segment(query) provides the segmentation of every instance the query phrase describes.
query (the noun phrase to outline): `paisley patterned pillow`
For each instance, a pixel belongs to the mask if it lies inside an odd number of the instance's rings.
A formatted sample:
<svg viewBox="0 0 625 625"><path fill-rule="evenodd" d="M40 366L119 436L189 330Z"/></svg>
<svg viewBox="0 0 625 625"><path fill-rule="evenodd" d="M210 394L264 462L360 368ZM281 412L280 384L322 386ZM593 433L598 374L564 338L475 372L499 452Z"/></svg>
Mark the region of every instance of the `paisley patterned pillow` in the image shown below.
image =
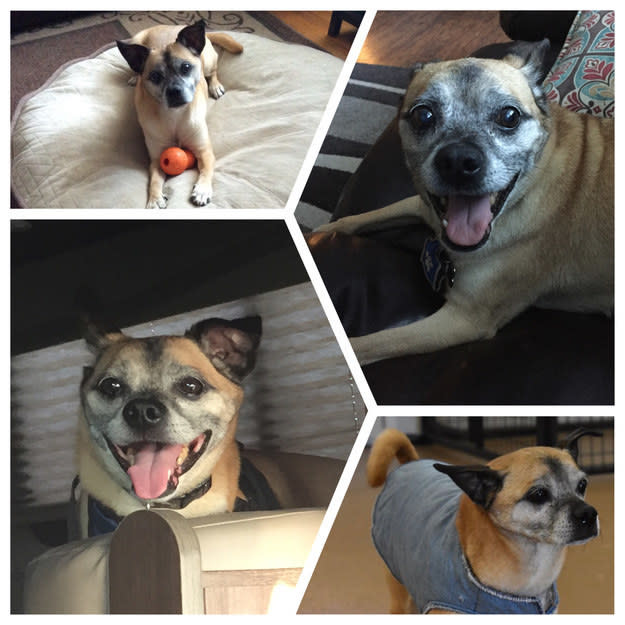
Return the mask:
<svg viewBox="0 0 625 625"><path fill-rule="evenodd" d="M615 44L614 11L580 11L573 23L560 53L545 82L545 87L548 99L572 110L603 117L614 117L614 50Z"/></svg>

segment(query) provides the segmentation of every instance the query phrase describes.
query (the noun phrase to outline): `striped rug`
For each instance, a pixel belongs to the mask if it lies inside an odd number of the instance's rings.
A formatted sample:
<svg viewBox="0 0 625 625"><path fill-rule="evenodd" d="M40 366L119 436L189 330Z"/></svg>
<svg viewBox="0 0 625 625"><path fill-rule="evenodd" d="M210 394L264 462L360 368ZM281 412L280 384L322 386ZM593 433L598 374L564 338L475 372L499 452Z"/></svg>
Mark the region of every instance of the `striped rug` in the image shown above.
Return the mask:
<svg viewBox="0 0 625 625"><path fill-rule="evenodd" d="M309 231L329 221L342 189L350 176L356 169L371 146L395 115L401 98L413 73L413 68L406 68L364 64L356 64L317 158L296 210L296 218L303 231Z"/></svg>

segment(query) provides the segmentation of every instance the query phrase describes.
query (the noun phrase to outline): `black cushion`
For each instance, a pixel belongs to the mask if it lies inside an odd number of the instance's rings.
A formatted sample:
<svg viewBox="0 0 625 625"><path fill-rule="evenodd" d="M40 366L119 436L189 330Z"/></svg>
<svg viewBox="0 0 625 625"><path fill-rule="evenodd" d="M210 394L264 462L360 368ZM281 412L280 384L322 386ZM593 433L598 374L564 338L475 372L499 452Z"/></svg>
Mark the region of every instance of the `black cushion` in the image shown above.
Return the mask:
<svg viewBox="0 0 625 625"><path fill-rule="evenodd" d="M581 314L531 308L502 328L494 338L456 346L436 352L389 359L364 366L363 371L378 404L398 405L429 404L608 405L614 403L614 332L612 320L600 314ZM435 312L443 302L426 281L417 255L409 249L420 236L423 240L430 233L426 226L413 225L409 230L413 238L406 247L371 238L332 233L313 233L307 236L308 244L348 336L359 336L416 321Z"/></svg>

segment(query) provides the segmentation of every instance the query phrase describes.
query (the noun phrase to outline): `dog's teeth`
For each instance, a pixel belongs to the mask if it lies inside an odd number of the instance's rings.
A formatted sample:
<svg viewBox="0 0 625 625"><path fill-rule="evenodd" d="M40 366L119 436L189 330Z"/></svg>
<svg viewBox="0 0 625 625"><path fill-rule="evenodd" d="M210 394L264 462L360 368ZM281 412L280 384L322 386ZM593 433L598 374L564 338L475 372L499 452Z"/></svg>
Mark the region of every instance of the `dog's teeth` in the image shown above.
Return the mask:
<svg viewBox="0 0 625 625"><path fill-rule="evenodd" d="M189 453L189 449L186 445L185 447L183 447L180 454L177 459L177 465L182 465L186 459Z"/></svg>
<svg viewBox="0 0 625 625"><path fill-rule="evenodd" d="M115 445L116 450L119 455L124 459L132 464L134 460L135 451L132 447L128 447L125 449L119 446L120 445Z"/></svg>
<svg viewBox="0 0 625 625"><path fill-rule="evenodd" d="M442 224L444 228L448 228L447 227L449 223L447 219L445 218L444 217L441 221Z"/></svg>

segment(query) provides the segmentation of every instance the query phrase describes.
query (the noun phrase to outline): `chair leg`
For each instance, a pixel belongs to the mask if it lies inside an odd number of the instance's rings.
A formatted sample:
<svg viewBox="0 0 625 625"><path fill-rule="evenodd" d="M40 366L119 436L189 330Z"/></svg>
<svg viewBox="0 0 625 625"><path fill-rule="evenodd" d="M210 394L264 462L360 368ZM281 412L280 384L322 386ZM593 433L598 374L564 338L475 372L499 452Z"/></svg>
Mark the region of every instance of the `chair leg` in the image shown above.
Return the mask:
<svg viewBox="0 0 625 625"><path fill-rule="evenodd" d="M328 35L334 37L339 35L340 30L342 22L343 21L339 11L333 11L331 17L328 31Z"/></svg>

